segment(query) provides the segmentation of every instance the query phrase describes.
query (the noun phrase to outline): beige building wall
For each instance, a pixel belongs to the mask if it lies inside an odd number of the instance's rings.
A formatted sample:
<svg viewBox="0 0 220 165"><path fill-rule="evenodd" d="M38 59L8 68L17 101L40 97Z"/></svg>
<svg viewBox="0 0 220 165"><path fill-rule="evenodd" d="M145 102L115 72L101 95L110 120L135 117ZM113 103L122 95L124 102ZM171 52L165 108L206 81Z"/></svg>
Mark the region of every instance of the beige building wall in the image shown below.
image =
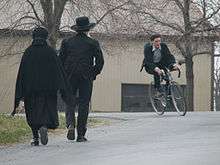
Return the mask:
<svg viewBox="0 0 220 165"><path fill-rule="evenodd" d="M195 111L210 111L211 109L211 56L209 55L202 55L194 57L194 107Z"/></svg>
<svg viewBox="0 0 220 165"><path fill-rule="evenodd" d="M145 71L139 72L140 68L143 58L143 50L145 42L143 41L108 41L106 40L102 42L104 55L105 59L105 65L101 75L97 77L97 79L94 83L94 87L92 101L92 111L106 111L121 112L121 106L122 100L121 86L123 83L128 84L149 84L152 80L152 76L148 75ZM194 93L195 91L194 100L194 107L195 111L211 111L211 55L201 55L194 58L194 70L195 84ZM185 73L185 65L182 65L182 73L181 78L177 78L177 73L173 73L174 78L178 83L182 84L186 84ZM182 59L181 55L173 44L168 44L171 51L176 57L176 59Z"/></svg>
<svg viewBox="0 0 220 165"><path fill-rule="evenodd" d="M101 75L97 76L97 78L94 82L94 87L93 94L91 102L92 111L117 112L121 112L121 97L122 99L121 90L121 84L149 84L152 80L152 76L148 75L145 71L139 72L140 68L143 58L143 49L145 42L143 41L126 40L122 41L107 40L103 40L101 43L103 50L105 61L105 65ZM18 65L20 61L21 53L30 43L30 37L25 37L21 38L16 38L13 40L7 39L7 42L12 42L16 40L14 48L9 48L4 39L0 39L0 43L5 43L0 45L0 51L8 49L8 53L12 53L19 52L16 56L0 59L0 112L9 112L13 109L13 105L15 82L18 69ZM194 58L195 93L195 111L210 111L211 87L211 57L208 55L204 55ZM186 84L185 75L185 64L182 67L182 76L179 80L175 72L174 75L175 80L181 84ZM168 44L169 48L170 48L172 53L175 54L177 59L181 59L182 58L180 54L172 44Z"/></svg>
<svg viewBox="0 0 220 165"><path fill-rule="evenodd" d="M12 64L9 60L5 60L0 62L0 97L0 112L7 112L11 110L12 111L13 100L14 92L14 86L15 78L17 70L17 65L15 66L11 66Z"/></svg>
<svg viewBox="0 0 220 165"><path fill-rule="evenodd" d="M29 44L30 38L26 37L21 38L19 37L13 37L15 38L0 39L0 56L4 56L6 51L8 55L9 56L0 59L0 112L11 112L13 109L14 101L15 83L18 69L21 58L21 55L23 51L27 46ZM13 47L10 46L13 45Z"/></svg>

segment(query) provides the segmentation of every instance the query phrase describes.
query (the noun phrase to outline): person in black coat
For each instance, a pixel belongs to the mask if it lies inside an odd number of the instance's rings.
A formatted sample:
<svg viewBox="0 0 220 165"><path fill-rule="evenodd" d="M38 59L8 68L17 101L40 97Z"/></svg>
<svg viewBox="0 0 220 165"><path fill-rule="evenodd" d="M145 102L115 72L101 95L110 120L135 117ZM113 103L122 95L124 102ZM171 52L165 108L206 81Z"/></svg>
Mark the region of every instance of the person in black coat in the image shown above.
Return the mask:
<svg viewBox="0 0 220 165"><path fill-rule="evenodd" d="M76 25L70 27L77 32L77 34L69 38L62 41L60 52L60 55L59 55L65 69L67 76L72 88L72 94L76 97L78 91L79 98L78 101L79 106L78 107L77 130L77 142L83 142L88 140L85 137L86 132L87 128L87 122L89 110L89 103L91 98L93 85L93 81L95 80L97 75L100 74L104 64L103 54L98 41L89 37L88 34L89 30L95 26L95 23L90 23L88 17L80 17L76 19ZM71 106L67 106L66 117L66 123L68 130L67 137L70 141L75 139L75 113L76 101L74 101Z"/></svg>
<svg viewBox="0 0 220 165"><path fill-rule="evenodd" d="M48 141L47 133L47 129L49 128L53 129L57 128L59 124L58 120L57 105L57 95L58 89L67 99L68 93L68 83L66 79L64 70L61 62L56 53L54 49L47 44L48 33L46 29L42 27L38 27L32 32L33 41L31 45L26 49L22 57L18 73L16 82L15 97L15 103L14 110L11 115L15 115L16 109L19 105L20 100L24 100L26 117L27 123L31 127L33 135L33 140L30 145L39 146L39 132L42 145L46 145Z"/></svg>
<svg viewBox="0 0 220 165"><path fill-rule="evenodd" d="M179 69L180 66L177 64L175 59L173 55L171 54L169 49L165 43L161 43L161 35L159 34L155 34L150 37L152 43L149 43L145 44L144 49L144 60L143 64L145 68L146 72L147 72L154 75L155 87L159 92L162 92L162 89L160 83L160 76L165 73L162 71L167 69L165 68L168 68L172 70L176 70Z"/></svg>

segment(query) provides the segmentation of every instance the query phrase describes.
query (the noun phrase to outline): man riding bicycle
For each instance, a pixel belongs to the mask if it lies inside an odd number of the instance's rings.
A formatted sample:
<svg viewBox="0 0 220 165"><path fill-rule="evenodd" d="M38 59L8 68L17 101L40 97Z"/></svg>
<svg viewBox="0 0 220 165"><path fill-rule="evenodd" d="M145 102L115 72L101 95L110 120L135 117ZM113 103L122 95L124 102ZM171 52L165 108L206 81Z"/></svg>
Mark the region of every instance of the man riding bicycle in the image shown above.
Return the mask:
<svg viewBox="0 0 220 165"><path fill-rule="evenodd" d="M175 59L173 55L171 54L169 49L165 43L161 43L161 35L159 34L155 34L150 37L151 43L149 43L145 44L144 49L144 58L143 65L147 73L154 75L154 82L156 90L161 93L163 90L161 87L160 80L160 76L164 74L164 70L167 68L171 70L179 70L180 68L181 67L177 64Z"/></svg>

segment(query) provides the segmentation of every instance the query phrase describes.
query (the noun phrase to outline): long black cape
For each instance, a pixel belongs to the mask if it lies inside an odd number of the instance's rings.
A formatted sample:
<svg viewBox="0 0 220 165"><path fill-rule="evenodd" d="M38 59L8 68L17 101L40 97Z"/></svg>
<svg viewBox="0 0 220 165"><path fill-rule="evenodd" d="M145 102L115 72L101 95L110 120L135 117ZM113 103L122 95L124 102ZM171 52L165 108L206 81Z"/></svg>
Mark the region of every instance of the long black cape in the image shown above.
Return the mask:
<svg viewBox="0 0 220 165"><path fill-rule="evenodd" d="M33 93L45 93L57 91L60 91L66 104L71 100L71 92L70 94L71 89L61 62L56 53L56 51L47 44L46 40L37 39L33 41L32 45L27 48L24 53L22 57L17 77L15 93L14 108L12 115L16 114L16 108L18 105L20 100L24 99L25 96L29 96Z"/></svg>

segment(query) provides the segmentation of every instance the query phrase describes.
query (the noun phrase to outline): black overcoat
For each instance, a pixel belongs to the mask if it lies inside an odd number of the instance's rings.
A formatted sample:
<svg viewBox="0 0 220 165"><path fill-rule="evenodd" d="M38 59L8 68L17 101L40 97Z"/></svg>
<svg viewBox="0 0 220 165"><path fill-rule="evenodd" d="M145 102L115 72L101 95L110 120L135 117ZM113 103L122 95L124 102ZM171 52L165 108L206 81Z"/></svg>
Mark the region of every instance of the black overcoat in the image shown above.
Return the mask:
<svg viewBox="0 0 220 165"><path fill-rule="evenodd" d="M60 58L63 63L66 72L69 79L74 75L80 75L84 77L86 79L94 80L98 74L100 74L101 71L103 67L104 63L103 53L102 52L98 41L87 36L86 34L82 33L77 33L77 34L67 39L64 39L61 45L60 54Z"/></svg>

